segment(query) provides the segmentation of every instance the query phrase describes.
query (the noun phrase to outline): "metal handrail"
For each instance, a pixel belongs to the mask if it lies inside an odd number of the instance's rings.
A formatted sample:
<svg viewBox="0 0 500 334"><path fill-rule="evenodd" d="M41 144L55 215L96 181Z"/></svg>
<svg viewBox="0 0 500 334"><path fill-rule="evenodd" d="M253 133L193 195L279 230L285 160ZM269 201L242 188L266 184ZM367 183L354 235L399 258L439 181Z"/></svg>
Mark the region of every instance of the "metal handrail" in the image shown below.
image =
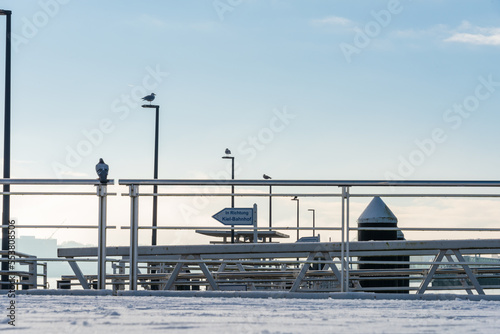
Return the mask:
<svg viewBox="0 0 500 334"><path fill-rule="evenodd" d="M386 186L409 187L500 187L500 181L474 180L461 181L443 180L445 181L435 180L430 181L424 180L415 180L411 181L403 180L394 180L390 181L384 180L225 180L203 179L194 180L184 179L180 180L172 179L151 179L147 180L129 179L121 179L117 182L121 185L134 185L138 186L143 185L188 186L226 186L230 185L239 186L324 186L350 187L353 186L374 187Z"/></svg>
<svg viewBox="0 0 500 334"><path fill-rule="evenodd" d="M0 179L0 184L5 185L3 184L10 185L96 185L96 186L102 183L97 179ZM114 185L114 179L107 180L107 185Z"/></svg>

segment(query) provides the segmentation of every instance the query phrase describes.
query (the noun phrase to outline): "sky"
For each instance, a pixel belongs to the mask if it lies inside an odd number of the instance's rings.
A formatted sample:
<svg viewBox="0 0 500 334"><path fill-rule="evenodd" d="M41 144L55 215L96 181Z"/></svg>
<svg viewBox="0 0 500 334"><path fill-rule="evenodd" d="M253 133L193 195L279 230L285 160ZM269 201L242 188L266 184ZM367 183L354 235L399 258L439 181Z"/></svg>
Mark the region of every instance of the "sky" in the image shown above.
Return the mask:
<svg viewBox="0 0 500 334"><path fill-rule="evenodd" d="M154 134L154 110L141 108L141 97L154 92L160 109L159 175L161 179L217 179L229 177L229 161L221 159L226 148L230 148L236 160L237 179L261 179L264 172L276 179L367 180L497 180L500 160L496 145L499 141L500 69L497 64L500 47L500 1L265 1L261 0L169 1L94 1L44 0L36 1L0 1L0 8L12 10L12 178L96 178L94 166L101 157L110 165L110 179L150 179L153 175ZM490 227L499 227L496 200L426 199L401 200L388 198L386 202L404 224L476 224L470 217ZM22 224L95 224L97 212L96 198L51 198L26 196L12 199L12 215ZM229 204L229 199L161 199L160 224L217 225L210 216ZM317 224L338 227L340 200L304 199L299 217L310 224L312 215L306 209L316 207ZM109 200L109 225L129 225L129 198L118 196ZM295 203L286 198L275 200L275 224L295 225ZM208 238L193 237L191 232L160 232L162 243L208 242ZM85 243L95 243L95 233L43 230L38 235L70 240L86 235ZM267 222L267 199L242 199L236 204L247 207L257 200L264 226ZM110 243L121 244L128 242L127 230L110 233ZM352 221L357 218L370 199L353 200ZM149 224L151 200L141 201L143 225ZM5 36L4 18L0 18L0 36ZM126 188L115 186L112 191L127 192ZM147 242L145 231L140 242ZM5 50L1 42L2 61Z"/></svg>

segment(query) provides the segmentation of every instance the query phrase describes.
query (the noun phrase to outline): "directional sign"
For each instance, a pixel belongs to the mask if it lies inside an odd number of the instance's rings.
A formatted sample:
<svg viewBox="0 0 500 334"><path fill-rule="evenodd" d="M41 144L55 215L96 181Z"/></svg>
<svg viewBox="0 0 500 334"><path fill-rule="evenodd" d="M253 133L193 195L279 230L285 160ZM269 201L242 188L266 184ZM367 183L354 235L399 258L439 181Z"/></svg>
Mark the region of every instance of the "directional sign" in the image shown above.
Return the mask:
<svg viewBox="0 0 500 334"><path fill-rule="evenodd" d="M225 225L254 225L254 208L225 208L219 212L212 216L212 217L220 222Z"/></svg>

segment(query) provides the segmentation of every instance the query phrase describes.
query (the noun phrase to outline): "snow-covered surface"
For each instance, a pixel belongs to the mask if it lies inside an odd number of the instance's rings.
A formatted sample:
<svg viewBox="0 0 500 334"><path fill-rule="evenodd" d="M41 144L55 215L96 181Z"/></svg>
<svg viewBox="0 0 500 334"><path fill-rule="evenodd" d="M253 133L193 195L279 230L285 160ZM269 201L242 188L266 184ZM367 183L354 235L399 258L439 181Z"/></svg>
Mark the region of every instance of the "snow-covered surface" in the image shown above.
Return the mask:
<svg viewBox="0 0 500 334"><path fill-rule="evenodd" d="M3 315L0 325L0 331L14 330L18 333L216 333L401 333L498 333L500 329L500 301L483 300L473 301L460 299L440 300L344 299L242 298L212 297L208 298L167 296L55 295L35 295L17 294L16 299L16 329L7 324L7 317ZM9 300L8 295L1 295L3 311Z"/></svg>

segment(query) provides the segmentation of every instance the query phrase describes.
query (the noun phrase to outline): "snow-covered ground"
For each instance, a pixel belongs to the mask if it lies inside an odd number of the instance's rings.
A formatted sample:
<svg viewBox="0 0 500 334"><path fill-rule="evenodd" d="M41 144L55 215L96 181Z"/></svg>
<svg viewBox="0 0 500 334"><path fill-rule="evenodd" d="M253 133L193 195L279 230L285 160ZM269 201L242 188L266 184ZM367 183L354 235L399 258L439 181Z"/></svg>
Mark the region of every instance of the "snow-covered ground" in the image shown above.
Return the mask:
<svg viewBox="0 0 500 334"><path fill-rule="evenodd" d="M500 329L500 301L438 300L322 299L244 298L232 298L220 297L208 298L164 296L130 296L28 295L18 294L15 299L16 311L15 328L8 324L6 305L10 300L7 295L1 295L3 313L0 331L14 330L18 333L217 333L408 333L498 333Z"/></svg>

